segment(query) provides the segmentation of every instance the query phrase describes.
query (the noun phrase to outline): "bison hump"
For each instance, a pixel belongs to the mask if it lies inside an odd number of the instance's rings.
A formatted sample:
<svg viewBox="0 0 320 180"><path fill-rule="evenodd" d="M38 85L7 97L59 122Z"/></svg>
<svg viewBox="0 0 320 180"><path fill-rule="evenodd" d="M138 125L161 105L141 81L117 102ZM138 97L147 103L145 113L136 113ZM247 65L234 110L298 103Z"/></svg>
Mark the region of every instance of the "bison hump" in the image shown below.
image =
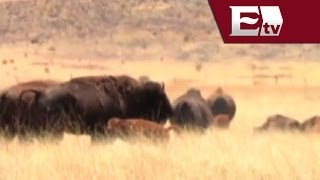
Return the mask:
<svg viewBox="0 0 320 180"><path fill-rule="evenodd" d="M177 110L177 119L185 120L190 119L194 119L194 114L192 106L186 101L184 101L179 104L178 103Z"/></svg>

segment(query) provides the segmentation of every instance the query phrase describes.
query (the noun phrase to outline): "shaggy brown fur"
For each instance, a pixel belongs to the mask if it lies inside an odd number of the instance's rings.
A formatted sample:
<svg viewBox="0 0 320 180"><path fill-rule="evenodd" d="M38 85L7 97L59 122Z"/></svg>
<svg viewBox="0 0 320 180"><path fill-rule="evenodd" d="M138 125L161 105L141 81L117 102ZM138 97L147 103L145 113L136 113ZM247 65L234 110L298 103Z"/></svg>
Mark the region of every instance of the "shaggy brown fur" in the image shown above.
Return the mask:
<svg viewBox="0 0 320 180"><path fill-rule="evenodd" d="M88 76L75 78L51 88L47 88L44 92L40 92L34 91L37 95L35 100L37 105L49 111L50 117L47 119L62 119L59 117L68 117L55 123L64 128L66 132L77 134L86 134L91 135L95 140L99 137L104 137L104 125L105 119L110 119L111 117L132 118L142 118L149 119L158 123L165 122L167 118L171 116L172 110L170 102L164 90L164 85L152 81L140 82L129 76L122 75L120 76Z"/></svg>
<svg viewBox="0 0 320 180"><path fill-rule="evenodd" d="M42 121L44 117L39 110L32 107L32 103L34 99L34 93L29 93L28 90L31 89L36 90L42 92L47 88L58 85L59 82L51 80L34 80L14 85L10 87L3 91L1 95L0 106L0 130L4 135L8 139L12 139L15 135L19 135L19 137L23 137L29 134L34 134L39 133L38 128L36 128L40 122L38 121Z"/></svg>
<svg viewBox="0 0 320 180"><path fill-rule="evenodd" d="M107 131L111 132L113 134L118 137L124 138L126 137L142 135L142 136L155 140L161 139L162 140L168 140L170 136L169 133L170 130L178 130L173 126L171 126L166 128L159 124L143 119L125 119L113 118L108 121L107 126Z"/></svg>
<svg viewBox="0 0 320 180"><path fill-rule="evenodd" d="M209 127L210 122L211 124L212 118L212 114L205 100L202 96L200 90L194 88L190 88L187 92L176 99L173 103L174 115L172 119L171 118L171 123L175 124L180 127L192 130L199 130L201 131Z"/></svg>
<svg viewBox="0 0 320 180"><path fill-rule="evenodd" d="M6 96L17 98L21 95L22 92L29 89L42 90L42 91L49 87L51 87L59 84L59 82L58 81L48 80L32 80L34 81L29 81L17 84L8 88L8 89L4 91L6 94Z"/></svg>
<svg viewBox="0 0 320 180"><path fill-rule="evenodd" d="M274 114L276 115L269 116L264 124L259 127L257 127L253 130L258 131L274 130L291 131L299 131L301 126L300 125L299 121L296 120L292 118L279 114Z"/></svg>
<svg viewBox="0 0 320 180"><path fill-rule="evenodd" d="M304 121L303 122L301 125L301 130L304 132L318 132L319 134L320 130L320 116L313 116L309 118Z"/></svg>
<svg viewBox="0 0 320 180"><path fill-rule="evenodd" d="M236 105L234 100L233 97L232 97L224 92L224 90L220 87L218 87L214 93L214 94L210 96L207 100L207 103L214 117L215 116L221 114L225 114L229 115L229 119L230 119L229 123L231 123L235 115L236 111ZM226 124L226 126L230 126L228 125Z"/></svg>

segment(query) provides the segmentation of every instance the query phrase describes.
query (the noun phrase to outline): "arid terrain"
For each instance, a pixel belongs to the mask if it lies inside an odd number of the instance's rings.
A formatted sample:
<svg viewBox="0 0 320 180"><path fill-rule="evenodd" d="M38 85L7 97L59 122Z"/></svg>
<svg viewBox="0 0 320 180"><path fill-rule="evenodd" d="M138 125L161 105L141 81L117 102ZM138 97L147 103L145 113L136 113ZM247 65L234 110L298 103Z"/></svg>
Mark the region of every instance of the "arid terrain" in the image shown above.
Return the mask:
<svg viewBox="0 0 320 180"><path fill-rule="evenodd" d="M10 142L0 141L0 179L84 179L206 179L320 179L320 134L314 133L305 134L270 132L261 134L253 133L253 128L262 124L269 115L280 113L296 118L301 121L319 113L318 105L320 101L320 65L318 60L319 45L236 45L223 43L207 2L198 0L173 2L149 0L135 1L70 0L66 1L59 0L55 1L37 0L39 1L19 1L14 3L2 2L0 8L0 88L5 88L13 84L34 79L44 79L67 80L73 77L89 75L127 74L134 77L147 76L151 79L165 83L165 88L172 101L191 87L199 88L204 96L209 96L219 85L235 98L237 106L236 116L228 130L211 129L204 135L189 133L177 136L172 132L169 144L154 144L143 139L138 139L137 143L131 144L118 140L109 144L91 144L89 137L66 134L63 141L59 144L34 142L30 143L22 143L17 140Z"/></svg>

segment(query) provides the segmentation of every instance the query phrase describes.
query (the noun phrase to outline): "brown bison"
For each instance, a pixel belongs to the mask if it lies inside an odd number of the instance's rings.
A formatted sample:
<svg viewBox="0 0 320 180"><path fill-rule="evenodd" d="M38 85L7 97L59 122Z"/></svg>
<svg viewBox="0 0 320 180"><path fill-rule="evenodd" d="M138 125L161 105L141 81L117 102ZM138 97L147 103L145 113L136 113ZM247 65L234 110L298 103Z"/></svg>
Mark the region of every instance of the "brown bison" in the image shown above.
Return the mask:
<svg viewBox="0 0 320 180"><path fill-rule="evenodd" d="M229 117L229 122L223 126L229 126L229 123L231 122L235 115L236 111L236 105L234 99L229 95L225 93L221 87L218 87L213 95L212 95L207 99L207 103L209 106L213 116L216 116L220 114L227 114Z"/></svg>
<svg viewBox="0 0 320 180"><path fill-rule="evenodd" d="M258 131L274 130L291 131L300 130L300 122L292 118L280 114L276 114L268 117L266 122L261 126L259 127L257 127L253 130Z"/></svg>
<svg viewBox="0 0 320 180"><path fill-rule="evenodd" d="M151 121L143 119L126 119L112 118L108 121L106 129L107 130L109 134L113 134L114 136L122 138L126 138L134 136L143 136L149 138L153 140L168 140L170 136L169 133L170 130L176 130L174 126L171 126L166 128L161 125Z"/></svg>
<svg viewBox="0 0 320 180"><path fill-rule="evenodd" d="M230 123L230 116L227 114L219 114L215 116L214 116L212 121L212 125L215 127L224 128L228 128Z"/></svg>
<svg viewBox="0 0 320 180"><path fill-rule="evenodd" d="M89 76L83 77L75 78L51 88L47 88L44 92L33 91L36 95L35 101L38 106L44 108L48 113L51 119L56 119L55 126L62 126L66 132L78 134L90 134L94 139L104 134L104 128L105 119L109 119L113 117L128 118L144 118L159 123L163 123L172 115L172 109L168 98L164 89L164 85L152 81L140 82L135 79L128 76Z"/></svg>
<svg viewBox="0 0 320 180"><path fill-rule="evenodd" d="M190 88L185 94L177 98L173 103L174 114L171 120L172 121L171 123L183 128L197 130L203 130L207 128L212 120L212 114L205 100L202 96L200 90L194 88Z"/></svg>
<svg viewBox="0 0 320 180"><path fill-rule="evenodd" d="M0 95L0 130L6 139L12 139L15 135L19 135L20 138L28 135L32 135L39 134L39 130L38 126L44 121L45 115L32 107L32 103L34 99L34 94L23 92L28 89L33 89L42 92L47 88L57 85L58 83L57 81L47 80L35 80L18 84L10 87L4 90Z"/></svg>
<svg viewBox="0 0 320 180"><path fill-rule="evenodd" d="M320 116L313 116L309 118L304 121L303 122L301 125L301 131L306 132L320 132Z"/></svg>

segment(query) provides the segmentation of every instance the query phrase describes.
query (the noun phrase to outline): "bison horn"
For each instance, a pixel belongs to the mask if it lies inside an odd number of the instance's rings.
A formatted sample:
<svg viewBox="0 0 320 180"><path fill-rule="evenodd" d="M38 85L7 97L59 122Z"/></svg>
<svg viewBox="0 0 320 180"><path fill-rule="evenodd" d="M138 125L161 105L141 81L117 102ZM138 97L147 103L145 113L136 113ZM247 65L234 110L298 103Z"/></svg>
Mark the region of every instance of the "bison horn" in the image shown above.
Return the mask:
<svg viewBox="0 0 320 180"><path fill-rule="evenodd" d="M161 87L163 91L165 90L165 86L164 82L162 82Z"/></svg>

